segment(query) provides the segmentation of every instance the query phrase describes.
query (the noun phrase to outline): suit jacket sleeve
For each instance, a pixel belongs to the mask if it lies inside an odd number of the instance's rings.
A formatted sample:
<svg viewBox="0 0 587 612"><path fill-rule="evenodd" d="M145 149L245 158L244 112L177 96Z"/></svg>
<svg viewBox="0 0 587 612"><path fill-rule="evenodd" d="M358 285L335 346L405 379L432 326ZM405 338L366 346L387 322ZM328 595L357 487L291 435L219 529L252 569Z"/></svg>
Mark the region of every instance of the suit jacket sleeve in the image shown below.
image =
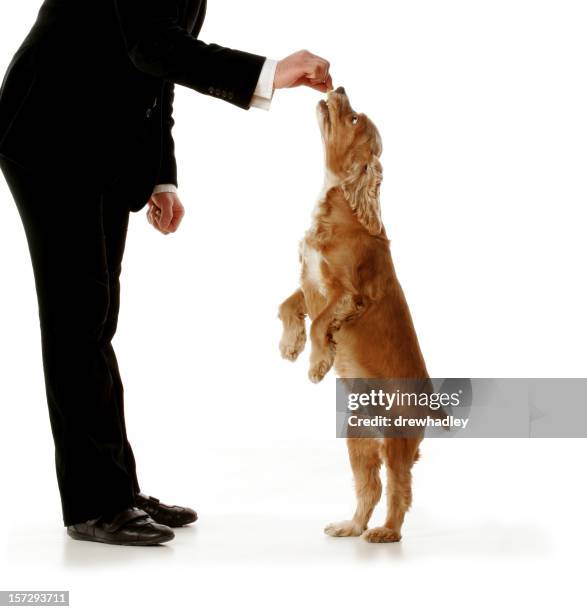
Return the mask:
<svg viewBox="0 0 587 612"><path fill-rule="evenodd" d="M114 0L119 23L130 59L138 69L152 76L186 86L202 93L224 99L243 109L248 109L266 57L227 48L216 44L207 44L197 39L181 25L184 6L183 0Z"/></svg>
<svg viewBox="0 0 587 612"><path fill-rule="evenodd" d="M175 146L172 131L174 125L173 112L174 90L174 84L170 82L165 82L163 87L162 102L162 124L161 147L161 163L156 184L169 184L178 185L177 174L177 165L175 155Z"/></svg>

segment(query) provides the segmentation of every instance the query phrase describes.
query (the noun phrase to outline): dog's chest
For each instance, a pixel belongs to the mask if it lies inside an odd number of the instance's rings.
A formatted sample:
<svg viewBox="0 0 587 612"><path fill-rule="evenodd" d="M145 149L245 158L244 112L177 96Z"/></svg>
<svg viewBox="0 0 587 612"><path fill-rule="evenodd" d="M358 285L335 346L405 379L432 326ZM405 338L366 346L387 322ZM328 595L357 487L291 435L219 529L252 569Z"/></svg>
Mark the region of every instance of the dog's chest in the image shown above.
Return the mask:
<svg viewBox="0 0 587 612"><path fill-rule="evenodd" d="M310 289L316 291L325 298L327 295L327 288L324 277L324 268L327 264L320 249L316 246L324 242L324 232L320 225L319 220L324 213L324 208L328 195L329 190L338 185L338 179L331 173L327 171L324 185L322 193L316 204L312 214L313 220L312 225L305 235L300 244L300 257L302 265L302 284L306 290Z"/></svg>
<svg viewBox="0 0 587 612"><path fill-rule="evenodd" d="M300 254L302 266L302 282L306 287L314 290L326 297L326 287L324 281L322 270L323 260L322 254L315 248L311 246L309 238L311 234L310 229L300 246Z"/></svg>

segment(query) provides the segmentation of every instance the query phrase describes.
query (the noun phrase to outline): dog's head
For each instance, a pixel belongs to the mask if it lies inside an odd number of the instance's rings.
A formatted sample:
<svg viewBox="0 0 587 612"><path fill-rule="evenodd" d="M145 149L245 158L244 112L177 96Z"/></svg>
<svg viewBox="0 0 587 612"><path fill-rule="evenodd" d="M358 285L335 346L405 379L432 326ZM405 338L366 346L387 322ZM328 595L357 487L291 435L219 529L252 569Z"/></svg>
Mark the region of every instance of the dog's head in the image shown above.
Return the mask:
<svg viewBox="0 0 587 612"><path fill-rule="evenodd" d="M378 235L383 229L381 219L379 200L379 189L382 179L382 168L379 158L382 152L382 142L377 128L367 116L354 110L344 89L341 87L328 93L327 100L321 100L318 106L318 118L325 149L325 155L327 170L336 176L347 200L360 221L372 235Z"/></svg>

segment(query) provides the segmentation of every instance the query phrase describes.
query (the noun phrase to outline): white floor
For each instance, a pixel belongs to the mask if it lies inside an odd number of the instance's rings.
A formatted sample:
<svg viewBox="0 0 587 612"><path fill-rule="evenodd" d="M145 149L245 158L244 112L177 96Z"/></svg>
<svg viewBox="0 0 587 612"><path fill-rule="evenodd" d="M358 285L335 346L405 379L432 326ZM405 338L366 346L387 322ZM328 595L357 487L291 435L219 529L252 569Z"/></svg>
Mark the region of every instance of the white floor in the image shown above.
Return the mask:
<svg viewBox="0 0 587 612"><path fill-rule="evenodd" d="M53 483L49 480L37 491L21 483L20 493L26 504L22 511L13 495L0 508L1 529L0 589L70 589L72 608L80 610L156 608L183 609L193 600L195 609L296 610L321 606L343 610L373 606L385 608L401 605L457 610L514 609L518 608L584 610L583 583L585 539L585 494L580 488L584 441L477 441L425 441L422 463L415 468L415 503L404 528L404 539L400 544L372 545L358 539L331 539L321 532L325 523L350 516L352 495L343 442L335 440L329 448L200 449L193 480L181 486L180 469L170 478L162 458L149 479L165 489L148 491L172 502L196 504L201 518L195 526L180 530L170 545L149 549L114 547L70 541L60 526ZM215 471L215 452L225 455ZM379 508L374 525L384 509Z"/></svg>

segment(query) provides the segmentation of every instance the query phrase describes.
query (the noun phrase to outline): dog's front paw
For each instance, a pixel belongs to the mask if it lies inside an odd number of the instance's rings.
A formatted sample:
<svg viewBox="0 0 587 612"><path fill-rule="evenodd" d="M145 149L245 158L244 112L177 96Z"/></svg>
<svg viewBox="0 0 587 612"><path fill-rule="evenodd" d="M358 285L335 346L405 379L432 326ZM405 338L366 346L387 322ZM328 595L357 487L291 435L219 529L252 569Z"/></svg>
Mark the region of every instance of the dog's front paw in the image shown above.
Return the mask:
<svg viewBox="0 0 587 612"><path fill-rule="evenodd" d="M325 376L332 367L334 360L333 354L331 354L320 352L319 354L313 353L310 360L309 379L314 383L319 383Z"/></svg>
<svg viewBox="0 0 587 612"><path fill-rule="evenodd" d="M291 361L295 361L304 348L306 341L306 333L304 328L297 330L284 330L279 347L281 355L284 359Z"/></svg>
<svg viewBox="0 0 587 612"><path fill-rule="evenodd" d="M336 523L331 523L324 528L324 533L333 537L358 537L363 533L364 529L359 525L350 520Z"/></svg>
<svg viewBox="0 0 587 612"><path fill-rule="evenodd" d="M367 530L363 535L363 538L367 541L371 543L388 543L399 542L401 539L401 535L395 531L391 529L384 527L379 527Z"/></svg>

